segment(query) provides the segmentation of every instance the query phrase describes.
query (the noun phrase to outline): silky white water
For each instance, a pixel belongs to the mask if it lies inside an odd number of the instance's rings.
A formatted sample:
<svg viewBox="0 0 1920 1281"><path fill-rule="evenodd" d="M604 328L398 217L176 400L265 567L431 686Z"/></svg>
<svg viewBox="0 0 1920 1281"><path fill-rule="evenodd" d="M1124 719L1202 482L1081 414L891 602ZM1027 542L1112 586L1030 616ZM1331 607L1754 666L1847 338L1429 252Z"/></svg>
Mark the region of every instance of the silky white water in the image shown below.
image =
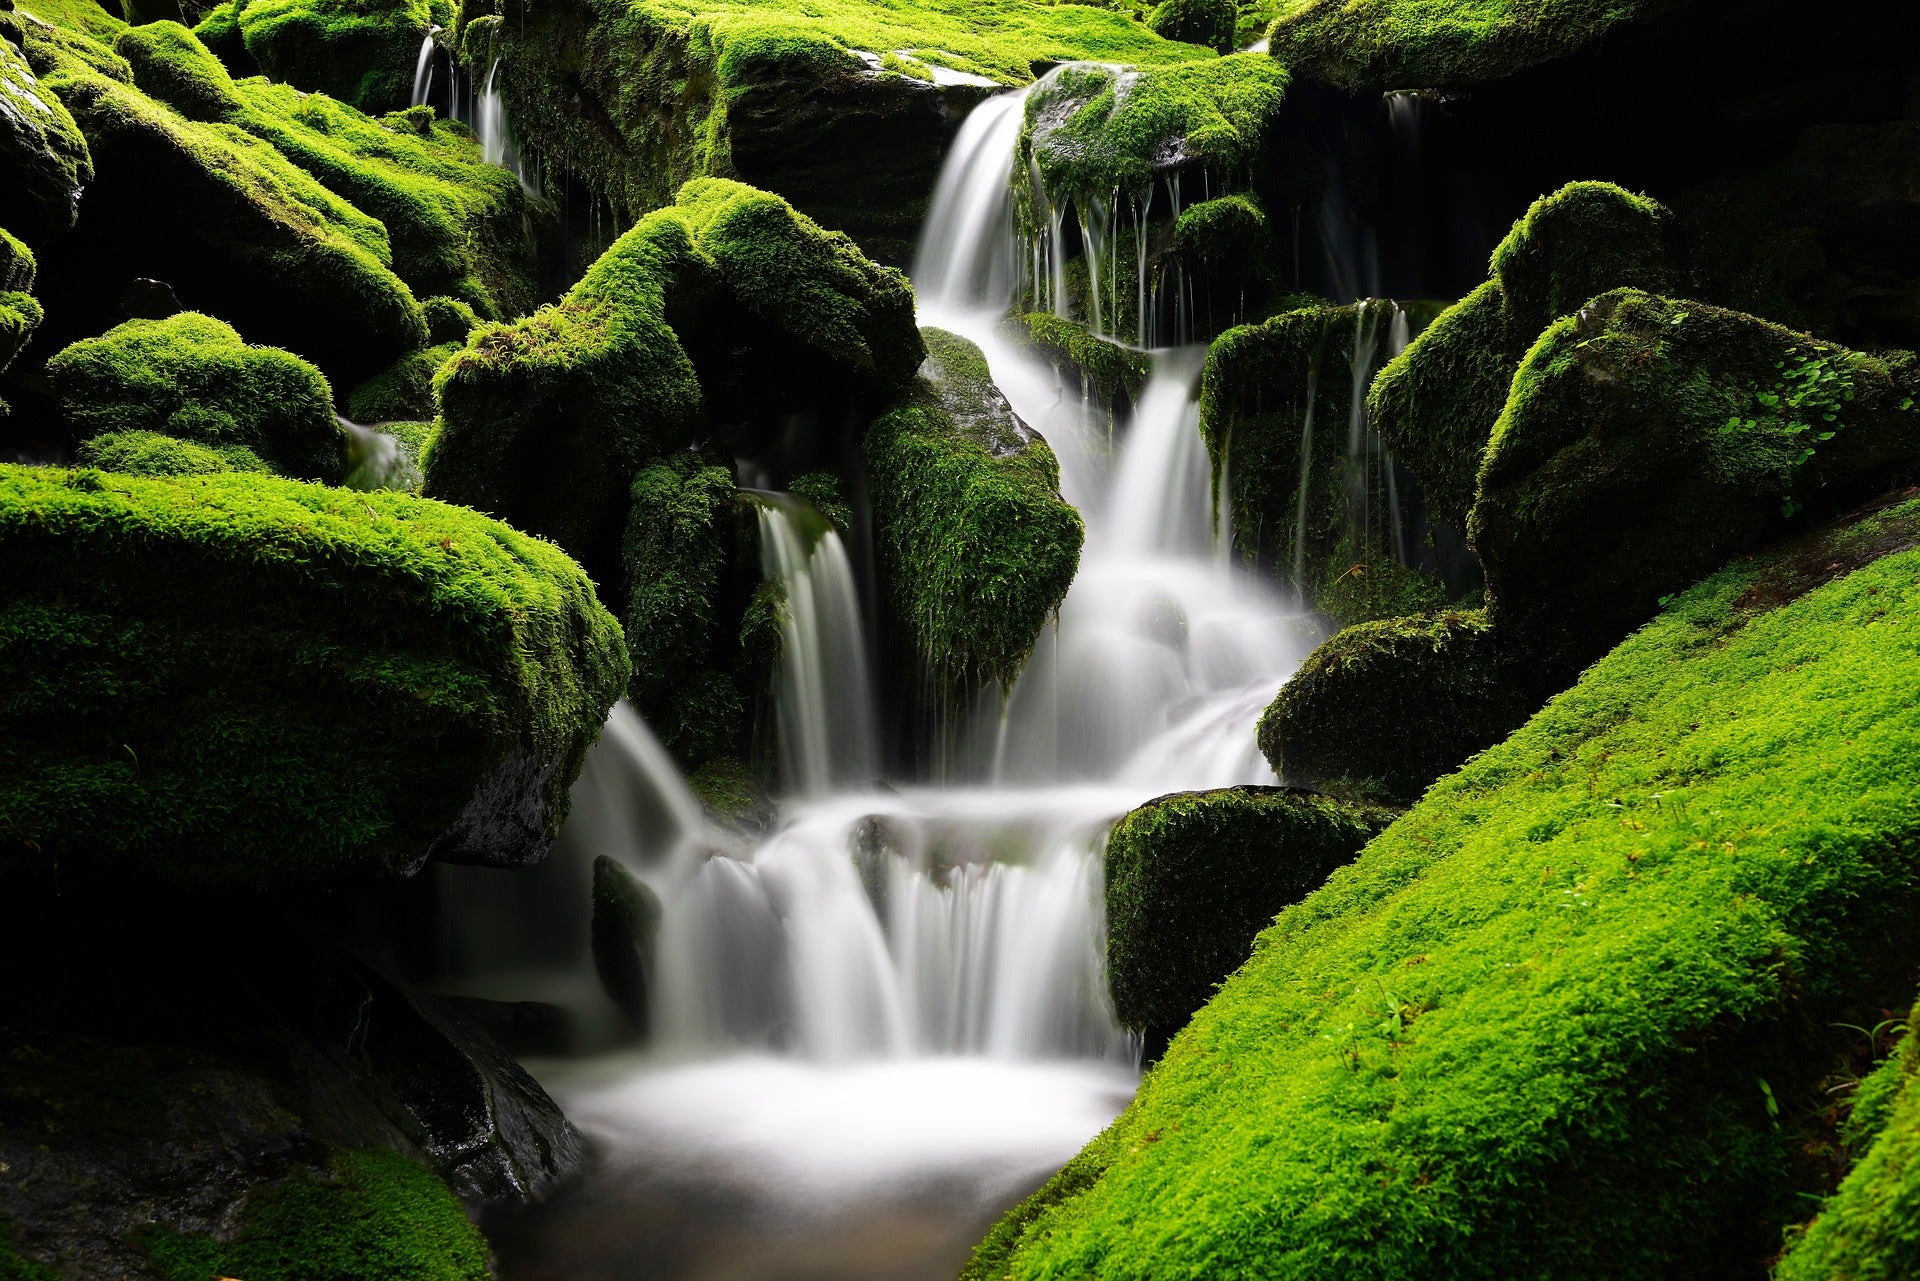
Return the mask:
<svg viewBox="0 0 1920 1281"><path fill-rule="evenodd" d="M1115 1024L1105 989L1101 857L1107 828L1132 806L1169 791L1275 781L1254 743L1256 717L1314 640L1302 616L1226 558L1196 418L1201 348L1167 349L1118 437L1073 384L995 331L1012 300L1021 257L1008 196L1024 94L989 99L966 122L943 170L914 269L923 320L977 341L1007 402L1059 455L1063 492L1087 523L1079 574L1014 690L988 692L959 730L935 780L879 782L867 657L851 562L837 533L791 495L758 495L763 572L783 598L781 658L775 679L780 817L756 845L726 831L696 835L698 806L629 710L620 709L576 789L571 856L612 853L661 897L653 1043L627 1058L539 1065L543 1078L607 1156L607 1171L587 1199L604 1215L640 1221L666 1203L693 1208L656 1224L663 1233L720 1205L729 1232L786 1232L799 1214L922 1232L936 1273L1003 1207L1071 1156L1125 1105L1137 1072L1137 1041ZM762 1260L729 1264L737 1275L814 1275ZM601 816L625 806L657 816L627 833ZM905 1276L897 1261L874 1273L841 1259L839 1275ZM539 1250L567 1252L556 1226ZM824 1219L812 1241L839 1240Z"/></svg>

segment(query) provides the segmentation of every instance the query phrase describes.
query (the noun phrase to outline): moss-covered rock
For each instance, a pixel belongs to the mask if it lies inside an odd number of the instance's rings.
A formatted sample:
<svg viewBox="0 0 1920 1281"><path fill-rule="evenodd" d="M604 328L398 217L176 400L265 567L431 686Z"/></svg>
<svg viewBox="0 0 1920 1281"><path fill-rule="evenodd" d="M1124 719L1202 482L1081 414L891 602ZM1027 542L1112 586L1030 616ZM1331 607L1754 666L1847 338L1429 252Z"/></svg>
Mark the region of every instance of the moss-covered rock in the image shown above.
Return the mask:
<svg viewBox="0 0 1920 1281"><path fill-rule="evenodd" d="M1126 1113L980 1250L970 1276L1127 1277L1148 1257L1157 1273L1285 1278L1533 1275L1546 1259L1565 1278L1758 1272L1797 1209L1792 1130L1775 1124L1767 1102L1811 1094L1830 1062L1828 1021L1910 995L1920 838L1920 720L1909 692L1920 675L1920 551L1905 550L1830 582L1858 559L1825 560L1804 580L1766 558L1735 566L1686 594L1517 733L1441 784L1258 939L1252 958L1174 1040Z"/></svg>
<svg viewBox="0 0 1920 1281"><path fill-rule="evenodd" d="M1 675L10 695L0 708L0 863L40 868L56 861L70 877L87 870L202 886L283 886L416 870L427 857L514 865L542 858L567 810L567 789L629 669L616 622L600 608L586 579L558 550L471 513L399 494L340 491L259 476L212 475L170 479L12 467L0 472Z"/></svg>
<svg viewBox="0 0 1920 1281"><path fill-rule="evenodd" d="M512 325L481 327L436 378L442 426L427 459L426 492L487 511L566 546L604 583L618 582L619 541L626 526L631 479L648 460L690 443L701 415L774 429L792 412L847 413L862 403L884 404L903 391L924 354L905 277L868 262L845 236L824 231L777 197L729 181L701 180L687 184L677 205L652 213L617 242L560 303Z"/></svg>
<svg viewBox="0 0 1920 1281"><path fill-rule="evenodd" d="M130 321L97 338L74 344L50 359L46 368L65 418L79 440L108 433L153 432L219 449L236 446L249 451L284 476L336 484L345 473L347 441L331 409L331 390L320 372L288 351L248 345L230 325L198 313L183 313L163 319Z"/></svg>
<svg viewBox="0 0 1920 1281"><path fill-rule="evenodd" d="M435 19L430 0L245 0L234 15L247 52L268 76L301 90L322 92L337 100L376 114L408 106L416 56ZM450 6L443 6L442 20L451 18Z"/></svg>
<svg viewBox="0 0 1920 1281"><path fill-rule="evenodd" d="M463 338L423 348L403 356L388 369L357 385L349 395L347 413L350 419L363 423L431 420L437 410L433 383L440 370L465 346Z"/></svg>
<svg viewBox="0 0 1920 1281"><path fill-rule="evenodd" d="M74 225L81 191L94 177L87 141L59 97L41 85L23 52L0 31L0 172L6 173L6 182L0 186L0 226L9 226L33 239L66 231Z"/></svg>
<svg viewBox="0 0 1920 1281"><path fill-rule="evenodd" d="M1920 457L1919 377L1909 356L1887 363L1737 313L1623 289L1603 296L1547 329L1525 359L1487 450L1469 532L1486 573L1490 611L1499 627L1578 664L1591 658L1655 612L1663 601L1736 552L1751 551L1811 518L1831 516L1907 474Z"/></svg>
<svg viewBox="0 0 1920 1281"><path fill-rule="evenodd" d="M1920 1034L1910 1016L1905 1036L1892 1056L1858 1087L1846 1125L1847 1144L1861 1153L1839 1188L1801 1233L1793 1238L1773 1274L1780 1281L1828 1281L1834 1277L1857 1281L1889 1281L1920 1274L1920 1084Z"/></svg>
<svg viewBox="0 0 1920 1281"><path fill-rule="evenodd" d="M1678 235L1672 215L1658 203L1608 183L1576 181L1535 202L1492 253L1489 281L1442 314L1374 378L1368 398L1369 417L1399 458L1414 472L1436 513L1457 531L1464 531L1485 446L1523 356L1546 327L1606 290L1627 286L1668 293L1680 283Z"/></svg>
<svg viewBox="0 0 1920 1281"><path fill-rule="evenodd" d="M1303 899L1392 820L1393 812L1290 788L1237 787L1162 797L1126 814L1110 833L1105 852L1106 952L1108 982L1119 1021L1162 1045L1249 956L1254 938L1282 908Z"/></svg>
<svg viewBox="0 0 1920 1281"><path fill-rule="evenodd" d="M1552 6L1531 5L1522 0L1379 0L1360 6L1337 0L1278 0L1269 34L1271 55L1307 77L1348 90L1446 87L1495 80L1594 44L1616 26L1678 8L1685 0L1624 0L1614 3L1579 0Z"/></svg>
<svg viewBox="0 0 1920 1281"><path fill-rule="evenodd" d="M1435 780L1520 726L1549 691L1536 691L1527 662L1489 624L1483 611L1458 611L1366 622L1343 630L1318 647L1281 690L1262 717L1258 733L1262 752L1284 782L1343 794L1411 802Z"/></svg>
<svg viewBox="0 0 1920 1281"><path fill-rule="evenodd" d="M1149 27L1164 38L1209 47L1222 54L1232 53L1237 43L1238 6L1232 0L1163 0L1153 10L1148 20Z"/></svg>
<svg viewBox="0 0 1920 1281"><path fill-rule="evenodd" d="M1079 515L1058 494L1058 465L1048 445L1020 422L992 384L983 354L965 339L929 328L927 374L905 401L869 427L864 446L884 595L904 634L943 694L951 695L976 682L996 682L1009 689L1076 572L1084 531Z"/></svg>
<svg viewBox="0 0 1920 1281"><path fill-rule="evenodd" d="M596 973L605 992L642 1034L649 1030L651 1013L648 998L654 965L654 949L662 912L658 896L616 860L601 854L593 862L590 946Z"/></svg>
<svg viewBox="0 0 1920 1281"><path fill-rule="evenodd" d="M0 373L4 373L14 357L26 345L45 317L40 303L28 292L33 288L36 272L35 258L29 248L0 227ZM0 416L6 412L4 401L0 401Z"/></svg>
<svg viewBox="0 0 1920 1281"><path fill-rule="evenodd" d="M150 430L109 431L81 441L75 455L80 466L141 476L192 476L234 471L264 473L270 470L265 462L244 445L232 444L212 446Z"/></svg>
<svg viewBox="0 0 1920 1281"><path fill-rule="evenodd" d="M1083 325L1048 312L1037 312L1011 318L1003 331L1025 343L1064 374L1077 378L1090 398L1104 406L1112 408L1133 403L1152 375L1152 358L1145 352L1093 335Z"/></svg>
<svg viewBox="0 0 1920 1281"><path fill-rule="evenodd" d="M537 257L554 217L544 202L530 198L510 172L486 162L467 128L426 115L375 119L330 98L259 80L236 82L194 34L173 22L158 22L128 30L114 41L141 89L193 120L231 124L266 142L332 192L381 222L389 238L392 269L420 296L451 295L492 318L530 310L539 292Z"/></svg>
<svg viewBox="0 0 1920 1281"><path fill-rule="evenodd" d="M425 319L407 286L392 271L389 238L381 223L334 194L267 143L230 124L194 122L127 85L98 74L73 57L62 54L62 67L43 80L69 107L90 143L97 176L87 192L88 216L61 247L59 288L75 293L80 317L92 290L139 276L169 281L185 304L219 316L264 341L298 352L336 375L366 376L426 339Z"/></svg>

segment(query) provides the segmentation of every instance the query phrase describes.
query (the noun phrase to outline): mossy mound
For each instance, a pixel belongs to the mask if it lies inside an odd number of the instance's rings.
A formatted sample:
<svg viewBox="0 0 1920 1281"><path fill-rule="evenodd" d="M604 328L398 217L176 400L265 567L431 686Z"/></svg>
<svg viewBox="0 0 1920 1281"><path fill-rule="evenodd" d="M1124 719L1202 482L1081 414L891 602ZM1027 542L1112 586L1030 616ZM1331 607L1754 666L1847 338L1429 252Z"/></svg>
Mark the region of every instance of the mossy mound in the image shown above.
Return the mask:
<svg viewBox="0 0 1920 1281"><path fill-rule="evenodd" d="M183 313L160 320L131 320L99 338L74 344L47 361L47 370L63 415L79 440L110 433L158 433L217 449L236 446L249 451L284 476L337 484L346 468L346 437L333 414L331 389L320 372L288 351L247 345L229 324L197 313Z"/></svg>
<svg viewBox="0 0 1920 1281"><path fill-rule="evenodd" d="M1584 662L1659 609L1662 601L1735 553L1756 548L1810 519L1830 516L1901 478L1920 460L1920 414L1913 405L1920 378L1909 355L1889 362L1817 341L1749 316L1627 289L1604 295L1548 329L1525 358L1487 450L1469 532L1485 570L1491 613L1501 629Z"/></svg>
<svg viewBox="0 0 1920 1281"><path fill-rule="evenodd" d="M529 198L511 173L486 162L467 128L423 113L374 118L331 98L256 79L236 82L194 34L174 22L157 22L121 33L114 48L127 59L138 87L195 121L229 123L266 142L332 192L380 222L387 232L392 269L420 296L451 295L491 318L530 310L538 293L535 258L553 217L543 202Z"/></svg>
<svg viewBox="0 0 1920 1281"><path fill-rule="evenodd" d="M869 427L864 446L884 594L909 643L944 696L953 696L975 682L994 682L1010 690L1044 625L1053 617L1076 571L1084 532L1080 516L1058 494L1058 465L1048 445L1019 422L989 378L985 358L974 344L943 331L927 329L927 374L906 400Z"/></svg>
<svg viewBox="0 0 1920 1281"><path fill-rule="evenodd" d="M1222 54L1231 53L1237 44L1238 7L1233 0L1163 0L1153 9L1147 25L1162 38L1209 47Z"/></svg>
<svg viewBox="0 0 1920 1281"><path fill-rule="evenodd" d="M517 323L479 328L436 378L442 424L426 463L426 493L478 508L562 543L603 583L615 583L632 478L647 461L690 443L700 417L772 426L796 411L846 415L861 403L884 404L903 390L924 354L904 276L869 263L844 235L824 231L777 197L732 182L703 179L686 185L677 204L649 215L611 247L561 302Z"/></svg>
<svg viewBox="0 0 1920 1281"><path fill-rule="evenodd" d="M205 1281L208 1276L230 1276L269 1281L333 1281L350 1276L358 1281L488 1281L492 1274L487 1243L443 1181L406 1157L378 1150L349 1150L336 1153L327 1176L305 1174L254 1191L246 1199L238 1229L227 1242L205 1235L155 1231L146 1237L149 1257L166 1281Z"/></svg>
<svg viewBox="0 0 1920 1281"><path fill-rule="evenodd" d="M356 386L348 397L347 417L362 423L431 420L437 409L433 383L438 373L465 345L462 339L419 349L404 356L388 369Z"/></svg>
<svg viewBox="0 0 1920 1281"><path fill-rule="evenodd" d="M1211 998L1217 986L1246 961L1255 937L1283 907L1303 899L1390 822L1393 812L1289 788L1239 787L1162 797L1126 814L1109 835L1105 856L1107 975L1119 1021L1161 1044Z"/></svg>
<svg viewBox="0 0 1920 1281"><path fill-rule="evenodd" d="M81 192L94 175L86 140L59 97L40 85L26 57L0 28L0 171L8 176L0 192L0 226L8 226L33 238L56 234L74 226Z"/></svg>
<svg viewBox="0 0 1920 1281"><path fill-rule="evenodd" d="M0 227L0 373L4 373L12 360L31 338L44 317L43 309L28 291L33 288L36 274L35 258L29 248ZM0 415L5 413L4 402L0 400Z"/></svg>
<svg viewBox="0 0 1920 1281"><path fill-rule="evenodd" d="M1006 325L1012 336L1030 346L1059 370L1081 381L1084 391L1104 406L1115 407L1133 402L1152 374L1152 358L1146 353L1091 334L1083 325L1045 311L1014 317Z"/></svg>
<svg viewBox="0 0 1920 1281"><path fill-rule="evenodd" d="M186 305L218 315L260 339L296 351L336 375L366 376L426 340L420 305L391 268L392 250L383 224L333 193L271 146L232 124L193 121L63 52L59 70L43 79L72 112L90 143L97 176L87 192L87 216L62 250L63 288L85 292L105 282L144 276L171 282Z"/></svg>
<svg viewBox="0 0 1920 1281"><path fill-rule="evenodd" d="M243 445L211 446L152 431L132 430L109 432L81 441L76 452L78 463L83 467L141 476L193 476L235 471L264 473L270 471L265 462Z"/></svg>
<svg viewBox="0 0 1920 1281"><path fill-rule="evenodd" d="M1355 394L1389 355L1396 332L1409 331L1418 314L1383 299L1343 306L1302 298L1301 304L1256 324L1229 329L1210 345L1201 382L1200 427L1212 464L1216 504L1230 512L1234 552L1291 584L1302 599L1344 623L1394 617L1442 608L1450 597L1442 578L1423 564L1425 535L1410 519L1412 493L1403 507L1393 460L1377 447L1362 422L1361 451L1352 451Z"/></svg>
<svg viewBox="0 0 1920 1281"><path fill-rule="evenodd" d="M1920 1033L1910 1015L1904 1039L1882 1066L1858 1086L1844 1132L1849 1146L1861 1153L1842 1183L1800 1235L1793 1238L1773 1274L1777 1281L1894 1281L1920 1274L1920 1083Z"/></svg>
<svg viewBox="0 0 1920 1281"><path fill-rule="evenodd" d="M56 861L70 877L88 869L201 886L283 886L416 870L427 857L514 865L542 858L567 810L567 790L629 670L619 631L576 566L554 548L471 513L396 493L352 493L259 476L213 475L163 480L107 473L10 467L0 470L1 683L13 693L0 707L0 856L35 870Z"/></svg>
<svg viewBox="0 0 1920 1281"><path fill-rule="evenodd" d="M1578 1278L1757 1272L1796 1210L1791 1131L1774 1123L1766 1104L1812 1092L1830 1062L1826 1024L1852 1008L1904 1000L1919 939L1913 891L1920 868L1920 720L1909 692L1920 677L1920 550L1898 553L1830 582L1857 560L1793 582L1806 548L1731 568L1688 593L1510 738L1440 785L1257 940L1253 957L1174 1040L1126 1113L979 1247L970 1277L1132 1277L1145 1258L1166 1275L1395 1278L1533 1275L1550 1259L1556 1276Z"/></svg>
<svg viewBox="0 0 1920 1281"><path fill-rule="evenodd" d="M1605 291L1626 286L1668 293L1680 284L1678 241L1673 216L1658 203L1608 183L1576 181L1535 202L1491 254L1491 280L1444 312L1374 378L1367 401L1370 418L1401 460L1414 472L1435 512L1454 529L1464 532L1487 439L1505 404L1514 372L1543 329Z"/></svg>
<svg viewBox="0 0 1920 1281"><path fill-rule="evenodd" d="M1348 90L1434 88L1492 81L1592 45L1617 26L1678 8L1685 0L1577 0L1546 7L1519 0L1379 0L1360 6L1337 0L1277 0L1269 33L1270 52L1303 76Z"/></svg>
<svg viewBox="0 0 1920 1281"><path fill-rule="evenodd" d="M1284 782L1346 795L1408 802L1475 752L1503 738L1525 721L1548 691L1536 691L1527 662L1489 624L1483 611L1455 611L1367 622L1344 629L1318 647L1281 690L1262 717L1258 731L1261 750Z"/></svg>
<svg viewBox="0 0 1920 1281"><path fill-rule="evenodd" d="M1139 193L1159 174L1193 165L1229 174L1243 168L1253 156L1285 96L1288 74L1278 62L1257 53L1143 68L1127 68L1095 63L1069 64L1053 72L1028 95L1020 158L1033 166L1056 205L1079 193L1109 199L1114 191Z"/></svg>
<svg viewBox="0 0 1920 1281"><path fill-rule="evenodd" d="M392 111L408 106L416 56L436 17L428 0L238 0L234 17L247 52L270 78L302 90L319 92L370 113ZM451 20L451 6L443 6L441 20Z"/></svg>

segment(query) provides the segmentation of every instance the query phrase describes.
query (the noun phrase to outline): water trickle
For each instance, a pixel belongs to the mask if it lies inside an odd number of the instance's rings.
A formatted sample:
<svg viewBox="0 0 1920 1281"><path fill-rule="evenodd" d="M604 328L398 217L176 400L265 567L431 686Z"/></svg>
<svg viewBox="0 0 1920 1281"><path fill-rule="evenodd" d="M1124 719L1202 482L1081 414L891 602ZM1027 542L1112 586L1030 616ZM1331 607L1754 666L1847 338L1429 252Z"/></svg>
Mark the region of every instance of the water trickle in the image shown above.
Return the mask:
<svg viewBox="0 0 1920 1281"><path fill-rule="evenodd" d="M504 104L497 85L502 61L496 58L491 65L476 108L475 130L480 142L483 158L486 163L519 171L517 150L514 146L506 122Z"/></svg>
<svg viewBox="0 0 1920 1281"><path fill-rule="evenodd" d="M435 38L441 29L434 25L423 39L417 56L410 100L410 105L416 107L427 103L431 95L433 72L437 48Z"/></svg>

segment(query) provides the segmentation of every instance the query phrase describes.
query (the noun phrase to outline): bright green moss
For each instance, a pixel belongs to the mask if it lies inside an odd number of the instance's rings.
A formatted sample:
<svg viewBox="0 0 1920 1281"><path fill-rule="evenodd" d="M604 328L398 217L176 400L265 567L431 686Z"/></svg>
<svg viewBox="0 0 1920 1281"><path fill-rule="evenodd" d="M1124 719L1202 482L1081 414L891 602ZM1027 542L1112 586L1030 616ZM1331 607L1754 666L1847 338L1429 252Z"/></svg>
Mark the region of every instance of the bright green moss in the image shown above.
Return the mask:
<svg viewBox="0 0 1920 1281"><path fill-rule="evenodd" d="M1211 998L1216 987L1246 961L1255 937L1281 909L1315 889L1393 819L1393 812L1287 788L1238 787L1162 797L1128 813L1109 834L1105 856L1106 963L1115 1012L1122 1023L1162 1041Z"/></svg>
<svg viewBox="0 0 1920 1281"><path fill-rule="evenodd" d="M1359 5L1340 0L1278 0L1267 9L1276 18L1269 32L1271 54L1304 76L1349 90L1430 88L1492 81L1591 45L1617 25L1675 8L1675 0L1569 0L1553 5L1528 4L1523 0L1375 0Z"/></svg>
<svg viewBox="0 0 1920 1281"><path fill-rule="evenodd" d="M125 22L95 0L29 0L22 8L47 23L88 38L92 41L110 46L116 35L127 27Z"/></svg>
<svg viewBox="0 0 1920 1281"><path fill-rule="evenodd" d="M1477 751L1499 741L1525 720L1548 691L1534 693L1526 663L1489 625L1483 611L1456 611L1367 622L1346 628L1318 647L1276 696L1259 723L1259 744L1276 772L1285 782L1343 794L1410 801Z"/></svg>
<svg viewBox="0 0 1920 1281"><path fill-rule="evenodd" d="M79 442L76 461L83 467L142 476L185 476L235 472L265 473L270 469L257 455L243 445L230 444L214 447L149 430L111 431Z"/></svg>
<svg viewBox="0 0 1920 1281"><path fill-rule="evenodd" d="M0 227L0 372L4 372L13 358L28 342L45 316L41 304L27 292L33 287L36 273L35 258L27 246ZM4 402L0 402L0 415L5 413Z"/></svg>
<svg viewBox="0 0 1920 1281"><path fill-rule="evenodd" d="M435 18L429 0L246 0L235 16L246 50L269 77L306 91L317 91L368 112L395 110L408 105L417 53ZM443 6L442 21L450 17Z"/></svg>
<svg viewBox="0 0 1920 1281"><path fill-rule="evenodd" d="M1222 54L1231 53L1237 44L1238 7L1234 0L1161 0L1149 17L1148 26L1163 38L1208 47Z"/></svg>
<svg viewBox="0 0 1920 1281"><path fill-rule="evenodd" d="M27 56L7 36L7 28L0 28L0 163L8 174L7 186L0 190L0 223L12 225L30 236L58 234L73 226L79 194L94 174L87 144L70 113L57 96L39 82Z"/></svg>
<svg viewBox="0 0 1920 1281"><path fill-rule="evenodd" d="M0 841L34 847L66 877L110 871L198 886L286 886L416 868L426 857L517 862L542 855L567 810L567 789L629 671L618 627L577 567L555 548L469 512L401 494L348 492L251 474L168 478L7 466L0 473L0 769Z"/></svg>
<svg viewBox="0 0 1920 1281"><path fill-rule="evenodd" d="M1585 662L1653 613L1662 601L1734 553L1754 549L1810 518L1830 516L1909 474L1920 453L1920 414L1912 409L1916 378L1910 357L1887 363L1737 313L1623 289L1603 296L1546 330L1522 363L1484 458L1469 532L1485 570L1490 611L1501 627L1535 644Z"/></svg>
<svg viewBox="0 0 1920 1281"><path fill-rule="evenodd" d="M628 694L670 750L689 768L728 752L740 737L745 703L729 672L718 615L721 579L732 548L736 491L731 471L689 451L681 451L641 469L631 486L631 511L622 553L627 594L622 615L635 668Z"/></svg>
<svg viewBox="0 0 1920 1281"><path fill-rule="evenodd" d="M1688 593L1510 738L1446 780L1258 939L1251 959L1173 1042L1124 1115L1076 1162L1077 1178L984 1247L1000 1265L972 1276L1135 1277L1144 1258L1162 1275L1424 1279L1535 1276L1546 1259L1561 1278L1708 1275L1758 1266L1795 1210L1789 1131L1772 1124L1759 1080L1784 1100L1814 1087L1827 1064L1825 1024L1855 1003L1874 1005L1910 993L1920 835L1920 551L1903 552L1781 602L1776 564L1742 563Z"/></svg>
<svg viewBox="0 0 1920 1281"><path fill-rule="evenodd" d="M239 1229L230 1241L160 1230L145 1239L149 1256L167 1281L205 1281L212 1275L239 1277L254 1281L485 1281L492 1276L487 1243L441 1178L407 1158L380 1150L349 1150L336 1153L328 1178L304 1175L251 1192L246 1201Z"/></svg>
<svg viewBox="0 0 1920 1281"><path fill-rule="evenodd" d="M1773 1275L1779 1281L1897 1281L1920 1274L1920 1083L1920 1039L1910 1018L1906 1036L1892 1057L1858 1088L1848 1125L1862 1153L1833 1197L1829 1198L1802 1234L1793 1239Z"/></svg>
<svg viewBox="0 0 1920 1281"><path fill-rule="evenodd" d="M249 450L285 476L334 483L345 468L345 437L332 412L330 387L319 371L285 350L247 345L231 327L211 317L189 312L157 320L131 320L99 338L78 342L49 359L46 369L67 424L80 439L107 433L154 432L213 447L239 446Z"/></svg>
<svg viewBox="0 0 1920 1281"><path fill-rule="evenodd" d="M1607 290L1626 286L1668 292L1680 281L1674 217L1658 203L1608 183L1576 181L1537 200L1490 256L1491 279L1443 314L1375 377L1368 399L1369 415L1385 440L1419 480L1436 513L1456 530L1465 529L1485 446L1523 356L1545 327Z"/></svg>
<svg viewBox="0 0 1920 1281"><path fill-rule="evenodd" d="M8 232L4 227L0 227L0 293L23 293L32 289L36 280L37 266L35 256L28 246Z"/></svg>
<svg viewBox="0 0 1920 1281"><path fill-rule="evenodd" d="M423 313L428 325L430 343L434 345L451 344L463 344L474 328L478 327L480 319L468 303L452 297L430 297L423 304Z"/></svg>
<svg viewBox="0 0 1920 1281"><path fill-rule="evenodd" d="M1218 172L1235 173L1252 158L1284 97L1288 72L1277 62L1256 53L1130 70L1095 64L1063 66L1028 96L1021 150L1036 167L1047 190L1062 196L1086 193L1106 198L1116 191L1136 193L1146 188L1156 174L1177 167L1203 165Z"/></svg>
<svg viewBox="0 0 1920 1281"><path fill-rule="evenodd" d="M1174 246L1184 255L1204 263L1231 264L1240 272L1255 274L1263 269L1268 245L1268 231L1266 215L1257 197L1250 193L1238 193L1200 202L1182 211L1174 226Z"/></svg>
<svg viewBox="0 0 1920 1281"><path fill-rule="evenodd" d="M1044 626L1053 617L1077 569L1084 528L1077 512L1058 496L1058 465L1045 441L1023 429L989 380L979 348L953 335L929 329L926 334L931 371L904 402L869 427L864 446L884 593L906 636L944 696L951 697L979 681L1010 689Z"/></svg>
<svg viewBox="0 0 1920 1281"><path fill-rule="evenodd" d="M1108 407L1132 401L1144 387L1152 372L1152 358L1145 353L1090 334L1084 326L1048 312L1034 312L1008 322L1015 336L1029 343L1050 362L1084 381L1091 394Z"/></svg>
<svg viewBox="0 0 1920 1281"><path fill-rule="evenodd" d="M388 369L356 386L349 395L347 416L354 421L364 423L429 420L436 410L433 386L434 380L441 368L465 346L464 340L454 340L409 353Z"/></svg>

